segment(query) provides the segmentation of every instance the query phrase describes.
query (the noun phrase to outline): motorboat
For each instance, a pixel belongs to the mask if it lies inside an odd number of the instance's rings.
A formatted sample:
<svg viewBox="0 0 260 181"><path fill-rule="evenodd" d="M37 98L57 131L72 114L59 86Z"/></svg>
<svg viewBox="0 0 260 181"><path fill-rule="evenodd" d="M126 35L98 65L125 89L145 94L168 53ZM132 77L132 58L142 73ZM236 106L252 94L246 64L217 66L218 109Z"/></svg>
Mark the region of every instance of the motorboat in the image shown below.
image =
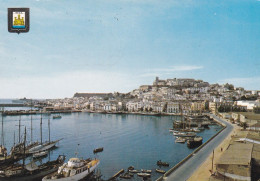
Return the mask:
<svg viewBox="0 0 260 181"><path fill-rule="evenodd" d="M86 177L95 170L95 168L99 165L100 161L97 159L85 159L85 160L77 158L70 158L68 162L59 167L58 171L52 174L50 174L46 176L41 180L44 181L63 181L80 180Z"/></svg>
<svg viewBox="0 0 260 181"><path fill-rule="evenodd" d="M144 173L152 173L152 170L149 170L141 169L141 172Z"/></svg>
<svg viewBox="0 0 260 181"><path fill-rule="evenodd" d="M164 174L165 173L167 172L161 169L156 169L156 172Z"/></svg>
<svg viewBox="0 0 260 181"><path fill-rule="evenodd" d="M167 166L168 168L169 164L170 163L165 162L162 162L160 159L158 162L157 160L157 165L160 166Z"/></svg>
<svg viewBox="0 0 260 181"><path fill-rule="evenodd" d="M175 141L177 143L185 143L186 141L186 139L182 137L178 137Z"/></svg>

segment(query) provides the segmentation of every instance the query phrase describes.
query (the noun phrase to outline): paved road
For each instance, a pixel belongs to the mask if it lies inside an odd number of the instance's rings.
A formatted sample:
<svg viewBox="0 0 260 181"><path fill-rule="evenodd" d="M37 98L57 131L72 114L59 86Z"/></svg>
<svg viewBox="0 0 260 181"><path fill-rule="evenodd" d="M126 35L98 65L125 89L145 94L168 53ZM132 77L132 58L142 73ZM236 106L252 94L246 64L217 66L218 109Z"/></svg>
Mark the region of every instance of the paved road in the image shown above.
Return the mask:
<svg viewBox="0 0 260 181"><path fill-rule="evenodd" d="M182 165L178 168L172 173L168 176L166 180L169 181L184 181L188 179L196 170L196 169L200 167L200 166L207 158L212 152L228 135L233 129L233 125L230 123L224 121L214 115L211 115L215 118L226 125L227 127L218 135L205 146L193 156L189 159Z"/></svg>

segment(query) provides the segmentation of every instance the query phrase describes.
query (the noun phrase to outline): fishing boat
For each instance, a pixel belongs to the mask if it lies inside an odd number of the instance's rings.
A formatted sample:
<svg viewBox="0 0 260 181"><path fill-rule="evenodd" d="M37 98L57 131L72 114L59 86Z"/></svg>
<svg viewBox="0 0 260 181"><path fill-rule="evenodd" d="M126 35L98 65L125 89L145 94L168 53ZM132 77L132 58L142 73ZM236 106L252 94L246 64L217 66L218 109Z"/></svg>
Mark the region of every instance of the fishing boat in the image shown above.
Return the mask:
<svg viewBox="0 0 260 181"><path fill-rule="evenodd" d="M165 173L167 172L165 171L160 169L156 169L156 172L164 174Z"/></svg>
<svg viewBox="0 0 260 181"><path fill-rule="evenodd" d="M128 172L125 173L119 176L120 178L127 179L131 179L133 176L133 174L131 174Z"/></svg>
<svg viewBox="0 0 260 181"><path fill-rule="evenodd" d="M181 137L179 137L174 141L177 143L185 143L186 141L186 139Z"/></svg>
<svg viewBox="0 0 260 181"><path fill-rule="evenodd" d="M193 128L193 131L195 132L199 132L202 131L198 128Z"/></svg>
<svg viewBox="0 0 260 181"><path fill-rule="evenodd" d="M157 160L157 165L160 166L167 166L168 168L169 164L170 163L165 162L162 162L160 159L158 162Z"/></svg>
<svg viewBox="0 0 260 181"><path fill-rule="evenodd" d="M174 136L183 137L195 137L196 135L196 133L189 132L183 133L185 132L181 132L177 134Z"/></svg>
<svg viewBox="0 0 260 181"><path fill-rule="evenodd" d="M130 173L140 173L140 171L136 170L129 170Z"/></svg>
<svg viewBox="0 0 260 181"><path fill-rule="evenodd" d="M151 174L147 173L138 173L136 174L140 177L151 177Z"/></svg>
<svg viewBox="0 0 260 181"><path fill-rule="evenodd" d="M99 147L101 148L94 149L93 152L94 154L100 152L104 151L103 150L103 147Z"/></svg>
<svg viewBox="0 0 260 181"><path fill-rule="evenodd" d="M42 178L46 175L54 172L58 170L59 166L60 166L64 163L65 157L64 155L59 155L59 156L56 160L47 162L43 164L39 165L38 165L33 161L25 165L26 164L21 164L17 163L5 168L1 170L0 171L0 180L3 181L18 181L16 180L23 181L31 181L38 180Z"/></svg>
<svg viewBox="0 0 260 181"><path fill-rule="evenodd" d="M134 166L130 166L129 165L128 170L134 170Z"/></svg>
<svg viewBox="0 0 260 181"><path fill-rule="evenodd" d="M202 144L203 138L201 136L197 136L192 139L189 139L187 142L187 146L190 148L194 148L199 146Z"/></svg>
<svg viewBox="0 0 260 181"><path fill-rule="evenodd" d="M58 171L52 174L50 174L46 176L41 180L44 181L63 181L80 180L86 177L92 172L93 172L100 162L98 159L85 159L85 160L77 158L70 158L68 162L59 167Z"/></svg>
<svg viewBox="0 0 260 181"><path fill-rule="evenodd" d="M54 114L53 119L61 119L63 117L60 115L55 115Z"/></svg>
<svg viewBox="0 0 260 181"><path fill-rule="evenodd" d="M38 152L33 154L33 158L38 158L42 157L47 156L48 152L49 151L40 151L42 152Z"/></svg>
<svg viewBox="0 0 260 181"><path fill-rule="evenodd" d="M141 169L141 172L144 173L151 173L152 171L153 170L149 170Z"/></svg>

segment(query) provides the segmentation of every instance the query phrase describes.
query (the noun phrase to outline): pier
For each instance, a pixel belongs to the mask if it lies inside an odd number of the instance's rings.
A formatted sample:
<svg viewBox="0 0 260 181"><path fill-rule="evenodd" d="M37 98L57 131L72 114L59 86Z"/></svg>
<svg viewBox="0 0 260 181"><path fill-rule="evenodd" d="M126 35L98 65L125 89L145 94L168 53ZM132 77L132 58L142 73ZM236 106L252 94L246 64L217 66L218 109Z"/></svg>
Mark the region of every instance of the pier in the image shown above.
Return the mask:
<svg viewBox="0 0 260 181"><path fill-rule="evenodd" d="M108 180L113 180L117 177L124 172L124 169L122 169L119 171Z"/></svg>

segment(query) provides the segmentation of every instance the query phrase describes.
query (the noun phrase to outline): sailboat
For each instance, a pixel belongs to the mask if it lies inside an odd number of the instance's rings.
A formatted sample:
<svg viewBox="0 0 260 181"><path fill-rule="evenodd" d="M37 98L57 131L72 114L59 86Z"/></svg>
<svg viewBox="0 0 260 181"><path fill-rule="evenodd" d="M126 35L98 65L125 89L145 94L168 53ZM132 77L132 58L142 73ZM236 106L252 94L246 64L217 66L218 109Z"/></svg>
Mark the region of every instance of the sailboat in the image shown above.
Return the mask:
<svg viewBox="0 0 260 181"><path fill-rule="evenodd" d="M12 154L9 154L8 156L7 150L4 145L4 130L3 117L4 107L1 115L2 116L2 120L1 124L2 122L1 134L1 138L0 153L0 166L7 166L9 164L14 163L14 162L19 160L20 159L19 157Z"/></svg>
<svg viewBox="0 0 260 181"><path fill-rule="evenodd" d="M50 117L48 120L48 126L49 136L49 140L47 142L43 143L42 140L42 116L41 114L40 129L41 142L40 144L33 147L28 150L29 153L32 154L39 152L45 151L50 149L54 147L56 144L57 143L61 140L63 139L59 139L54 141L50 141Z"/></svg>
<svg viewBox="0 0 260 181"><path fill-rule="evenodd" d="M38 166L35 162L29 162L31 163L25 165L25 154L26 132L26 128L25 126L24 141L24 151L23 162L22 164L18 163L10 165L11 166L2 167L0 171L0 180L3 181L17 181L15 180L24 181L31 181L40 179L45 176L58 170L59 167L64 163L65 157L64 155L59 155L59 156L56 160L45 163Z"/></svg>

